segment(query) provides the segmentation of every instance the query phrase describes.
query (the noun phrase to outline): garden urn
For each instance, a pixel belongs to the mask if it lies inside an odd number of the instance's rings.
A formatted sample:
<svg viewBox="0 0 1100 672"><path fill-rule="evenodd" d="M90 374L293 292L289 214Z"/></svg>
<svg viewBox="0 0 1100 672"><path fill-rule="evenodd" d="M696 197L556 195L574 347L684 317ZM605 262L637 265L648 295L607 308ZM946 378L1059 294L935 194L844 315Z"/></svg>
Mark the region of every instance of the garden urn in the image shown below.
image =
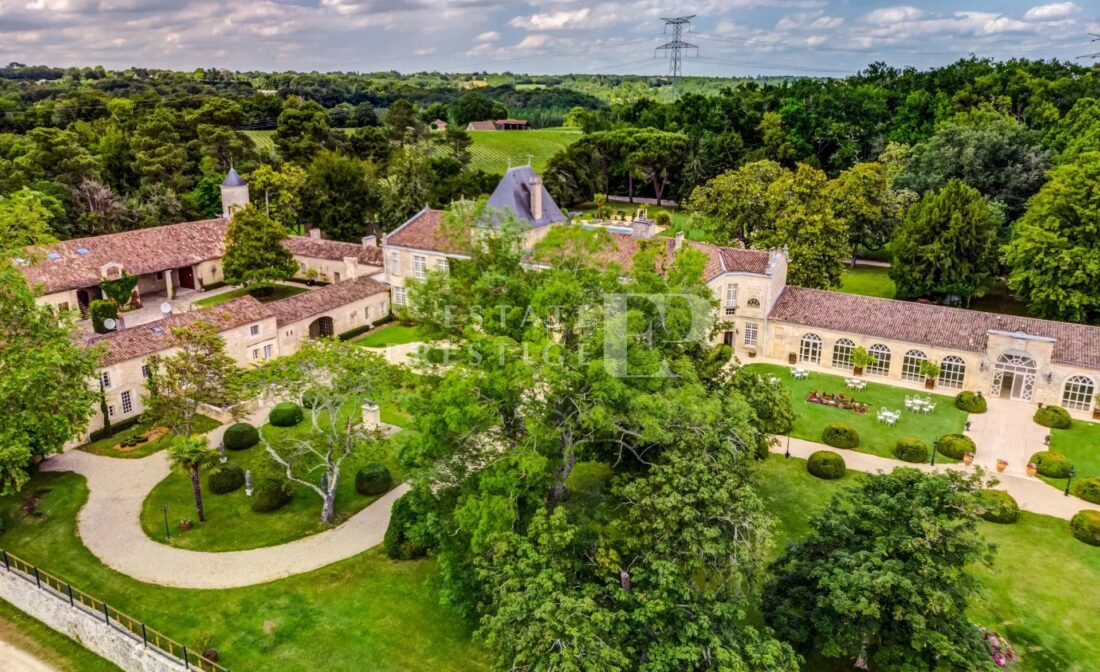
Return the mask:
<svg viewBox="0 0 1100 672"><path fill-rule="evenodd" d="M1037 474L1038 466L1034 463L1028 463L1026 468L1026 472L1029 477L1033 477Z"/></svg>
<svg viewBox="0 0 1100 672"><path fill-rule="evenodd" d="M963 455L963 463L968 466L969 466L973 463L974 455L972 452L965 452Z"/></svg>
<svg viewBox="0 0 1100 672"><path fill-rule="evenodd" d="M1002 459L998 459L996 463L996 469L998 473L1003 473L1007 467L1008 463Z"/></svg>

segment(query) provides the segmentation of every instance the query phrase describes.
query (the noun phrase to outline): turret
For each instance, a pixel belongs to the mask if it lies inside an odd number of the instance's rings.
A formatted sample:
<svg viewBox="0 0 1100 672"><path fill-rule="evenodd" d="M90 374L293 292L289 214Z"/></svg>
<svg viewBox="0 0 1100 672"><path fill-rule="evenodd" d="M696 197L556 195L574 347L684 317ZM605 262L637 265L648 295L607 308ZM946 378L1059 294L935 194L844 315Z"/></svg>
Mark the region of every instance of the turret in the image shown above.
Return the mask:
<svg viewBox="0 0 1100 672"><path fill-rule="evenodd" d="M232 166L220 187L223 209L222 216L229 219L235 212L249 205L250 199L248 185Z"/></svg>

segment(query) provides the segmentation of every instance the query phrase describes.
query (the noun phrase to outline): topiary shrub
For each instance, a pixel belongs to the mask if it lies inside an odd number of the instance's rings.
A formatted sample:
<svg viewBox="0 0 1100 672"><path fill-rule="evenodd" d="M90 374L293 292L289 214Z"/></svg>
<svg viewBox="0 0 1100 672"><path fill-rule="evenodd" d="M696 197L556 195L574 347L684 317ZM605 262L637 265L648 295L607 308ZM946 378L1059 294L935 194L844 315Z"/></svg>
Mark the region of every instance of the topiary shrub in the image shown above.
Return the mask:
<svg viewBox="0 0 1100 672"><path fill-rule="evenodd" d="M389 470L385 465L378 463L371 463L360 469L356 474L355 487L358 493L365 496L381 495L393 487L393 479Z"/></svg>
<svg viewBox="0 0 1100 672"><path fill-rule="evenodd" d="M232 425L227 428L223 436L223 442L226 449L235 451L244 450L256 445L259 441L259 434L257 428L248 423L240 422Z"/></svg>
<svg viewBox="0 0 1100 672"><path fill-rule="evenodd" d="M1033 454L1029 461L1037 465L1039 474L1046 477L1060 479L1068 477L1072 464L1063 454L1052 451L1041 451Z"/></svg>
<svg viewBox="0 0 1100 672"><path fill-rule="evenodd" d="M1002 524L1010 524L1017 521L1020 509L1017 502L1010 494L1002 490L984 489L975 494L975 500L977 513L983 519L990 522Z"/></svg>
<svg viewBox="0 0 1100 672"><path fill-rule="evenodd" d="M293 487L291 483L283 479L275 477L266 477L260 481L253 494L253 500L251 504L252 511L259 513L271 512L280 509L290 502L293 496Z"/></svg>
<svg viewBox="0 0 1100 672"><path fill-rule="evenodd" d="M927 444L919 439L911 437L906 437L897 441L893 448L893 454L899 459L907 462L916 463L921 463L929 460L929 450Z"/></svg>
<svg viewBox="0 0 1100 672"><path fill-rule="evenodd" d="M956 407L961 410L968 413L983 413L987 411L987 402L980 392L963 391L957 394L954 401Z"/></svg>
<svg viewBox="0 0 1100 672"><path fill-rule="evenodd" d="M976 455L976 446L973 440L969 437L962 434L947 434L940 438L937 447L938 452L943 455L950 458L961 460L966 451Z"/></svg>
<svg viewBox="0 0 1100 672"><path fill-rule="evenodd" d="M383 547L388 556L393 559L409 560L426 555L428 548L422 536L415 506L414 493L408 492L397 500L391 510L389 525L384 536Z"/></svg>
<svg viewBox="0 0 1100 672"><path fill-rule="evenodd" d="M833 480L841 478L846 472L845 462L842 456L834 452L823 450L815 452L811 455L807 462L807 469L810 474L822 479L829 480Z"/></svg>
<svg viewBox="0 0 1100 672"><path fill-rule="evenodd" d="M281 402L274 407L269 414L269 421L271 425L279 427L288 427L297 425L303 420L303 412L301 407L292 402Z"/></svg>
<svg viewBox="0 0 1100 672"><path fill-rule="evenodd" d="M89 312L92 322L94 332L100 334L108 333L109 330L105 327L104 322L108 318L117 320L118 312L116 305L111 301L100 299L92 301L89 305Z"/></svg>
<svg viewBox="0 0 1100 672"><path fill-rule="evenodd" d="M1074 515L1070 523L1070 528L1073 535L1079 540L1085 543L1095 546L1100 546L1100 511L1088 510L1083 510Z"/></svg>
<svg viewBox="0 0 1100 672"><path fill-rule="evenodd" d="M245 475L243 470L240 466L230 463L221 465L210 473L207 479L207 486L210 491L216 494L226 494L234 491L242 487L245 482Z"/></svg>
<svg viewBox="0 0 1100 672"><path fill-rule="evenodd" d="M1074 487L1073 491L1076 496L1086 501L1093 503L1100 504L1100 477L1088 477L1080 480Z"/></svg>
<svg viewBox="0 0 1100 672"><path fill-rule="evenodd" d="M859 444L859 438L858 433L854 427L846 423L838 422L826 426L823 431L822 436L822 441L829 446L840 448L856 448Z"/></svg>
<svg viewBox="0 0 1100 672"><path fill-rule="evenodd" d="M1069 429L1071 426L1071 418L1067 410L1059 406L1044 406L1037 409L1033 417L1034 421L1039 424L1046 427L1060 429Z"/></svg>

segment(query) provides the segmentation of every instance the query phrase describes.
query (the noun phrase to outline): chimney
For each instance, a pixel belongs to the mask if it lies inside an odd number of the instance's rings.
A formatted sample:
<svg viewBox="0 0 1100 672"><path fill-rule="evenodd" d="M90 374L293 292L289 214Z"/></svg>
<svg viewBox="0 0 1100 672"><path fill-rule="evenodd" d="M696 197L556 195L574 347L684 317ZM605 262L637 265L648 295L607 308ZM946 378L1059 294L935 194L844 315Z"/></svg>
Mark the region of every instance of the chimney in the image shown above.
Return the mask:
<svg viewBox="0 0 1100 672"><path fill-rule="evenodd" d="M343 257L344 265L344 280L353 280L357 279L358 261L356 257Z"/></svg>
<svg viewBox="0 0 1100 672"><path fill-rule="evenodd" d="M374 235L369 235L362 238L362 247L366 248L377 247L378 243L377 237Z"/></svg>
<svg viewBox="0 0 1100 672"><path fill-rule="evenodd" d="M321 230L317 227L309 228L308 235L309 237L315 239L322 239L322 234Z"/></svg>
<svg viewBox="0 0 1100 672"><path fill-rule="evenodd" d="M685 233L683 231L679 231L675 234L674 243L674 248L677 252L682 248L685 237Z"/></svg>
<svg viewBox="0 0 1100 672"><path fill-rule="evenodd" d="M541 220L543 215L542 190L542 180L538 175L531 178L528 189L530 210L534 220Z"/></svg>

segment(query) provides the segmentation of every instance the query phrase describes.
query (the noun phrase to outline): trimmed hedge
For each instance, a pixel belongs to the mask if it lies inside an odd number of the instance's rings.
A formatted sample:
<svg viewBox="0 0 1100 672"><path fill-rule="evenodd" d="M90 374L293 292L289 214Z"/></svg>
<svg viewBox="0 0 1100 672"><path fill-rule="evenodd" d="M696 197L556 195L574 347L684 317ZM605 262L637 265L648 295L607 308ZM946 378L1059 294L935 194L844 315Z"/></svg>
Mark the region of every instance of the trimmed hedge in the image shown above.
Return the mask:
<svg viewBox="0 0 1100 672"><path fill-rule="evenodd" d="M854 427L846 423L841 422L837 422L826 426L823 431L822 436L822 441L829 446L840 448L856 448L859 444L859 437L858 433Z"/></svg>
<svg viewBox="0 0 1100 672"><path fill-rule="evenodd" d="M255 490L251 507L252 511L259 513L271 512L280 509L290 502L293 496L293 489L290 483L283 479L275 477L265 477L259 484Z"/></svg>
<svg viewBox="0 0 1100 672"><path fill-rule="evenodd" d="M393 479L389 470L385 465L378 463L372 463L366 465L357 472L355 482L356 491L361 495L370 496L383 494L393 487Z"/></svg>
<svg viewBox="0 0 1100 672"><path fill-rule="evenodd" d="M109 428L101 428L90 433L89 438L89 442L95 442L105 438L111 437L135 426L143 420L143 414L139 415L111 424Z"/></svg>
<svg viewBox="0 0 1100 672"><path fill-rule="evenodd" d="M947 434L940 438L937 447L938 452L947 457L954 459L961 460L966 452L976 454L976 446L973 440L968 436L961 434Z"/></svg>
<svg viewBox="0 0 1100 672"><path fill-rule="evenodd" d="M1069 429L1071 426L1071 417L1066 409L1059 406L1044 406L1036 410L1033 417L1034 421L1039 424L1046 427L1058 429Z"/></svg>
<svg viewBox="0 0 1100 672"><path fill-rule="evenodd" d="M807 469L810 474L816 477L827 480L833 480L841 478L846 473L846 467L845 462L842 456L832 451L821 450L816 452L811 455L807 462Z"/></svg>
<svg viewBox="0 0 1100 672"><path fill-rule="evenodd" d="M1033 463L1037 465L1039 474L1046 477L1059 479L1068 477L1072 464L1063 454L1053 451L1040 451L1031 456L1029 462Z"/></svg>
<svg viewBox="0 0 1100 672"><path fill-rule="evenodd" d="M259 434L257 428L250 424L244 422L240 422L232 425L227 428L223 436L223 442L227 450L237 451L247 449L255 445L259 442Z"/></svg>
<svg viewBox="0 0 1100 672"><path fill-rule="evenodd" d="M897 441L893 448L893 454L899 459L907 462L916 463L921 463L929 460L929 449L926 443L919 439L911 437L906 437Z"/></svg>
<svg viewBox="0 0 1100 672"><path fill-rule="evenodd" d="M1010 494L1001 490L985 489L978 492L975 496L978 515L983 519L990 522L1001 524L1009 524L1017 522L1020 510L1018 503Z"/></svg>
<svg viewBox="0 0 1100 672"><path fill-rule="evenodd" d="M210 473L207 479L207 486L210 491L216 494L226 494L234 491L242 487L245 482L245 475L244 471L240 466L230 463L221 465Z"/></svg>
<svg viewBox="0 0 1100 672"><path fill-rule="evenodd" d="M392 508L389 525L384 536L383 546L386 553L391 559L409 560L427 555L428 546L418 538L417 529L419 522L415 507L414 492L408 492L397 500Z"/></svg>
<svg viewBox="0 0 1100 672"><path fill-rule="evenodd" d="M271 425L279 427L290 427L299 424L303 418L303 412L301 407L292 402L281 402L272 409L269 415L269 421Z"/></svg>
<svg viewBox="0 0 1100 672"><path fill-rule="evenodd" d="M1083 510L1074 515L1070 523L1070 529L1073 535L1079 540L1085 543L1095 546L1100 546L1100 511L1088 510Z"/></svg>
<svg viewBox="0 0 1100 672"><path fill-rule="evenodd" d="M1075 486L1073 491L1076 496L1086 501L1093 503L1100 504L1100 477L1089 477L1079 480Z"/></svg>
<svg viewBox="0 0 1100 672"><path fill-rule="evenodd" d="M985 413L987 410L987 402L980 392L963 391L956 395L954 403L957 408L968 413Z"/></svg>
<svg viewBox="0 0 1100 672"><path fill-rule="evenodd" d="M114 303L108 300L100 299L90 301L89 308L89 312L92 322L94 332L98 334L104 334L110 331L105 327L104 322L107 319L115 319L117 322L118 310Z"/></svg>

